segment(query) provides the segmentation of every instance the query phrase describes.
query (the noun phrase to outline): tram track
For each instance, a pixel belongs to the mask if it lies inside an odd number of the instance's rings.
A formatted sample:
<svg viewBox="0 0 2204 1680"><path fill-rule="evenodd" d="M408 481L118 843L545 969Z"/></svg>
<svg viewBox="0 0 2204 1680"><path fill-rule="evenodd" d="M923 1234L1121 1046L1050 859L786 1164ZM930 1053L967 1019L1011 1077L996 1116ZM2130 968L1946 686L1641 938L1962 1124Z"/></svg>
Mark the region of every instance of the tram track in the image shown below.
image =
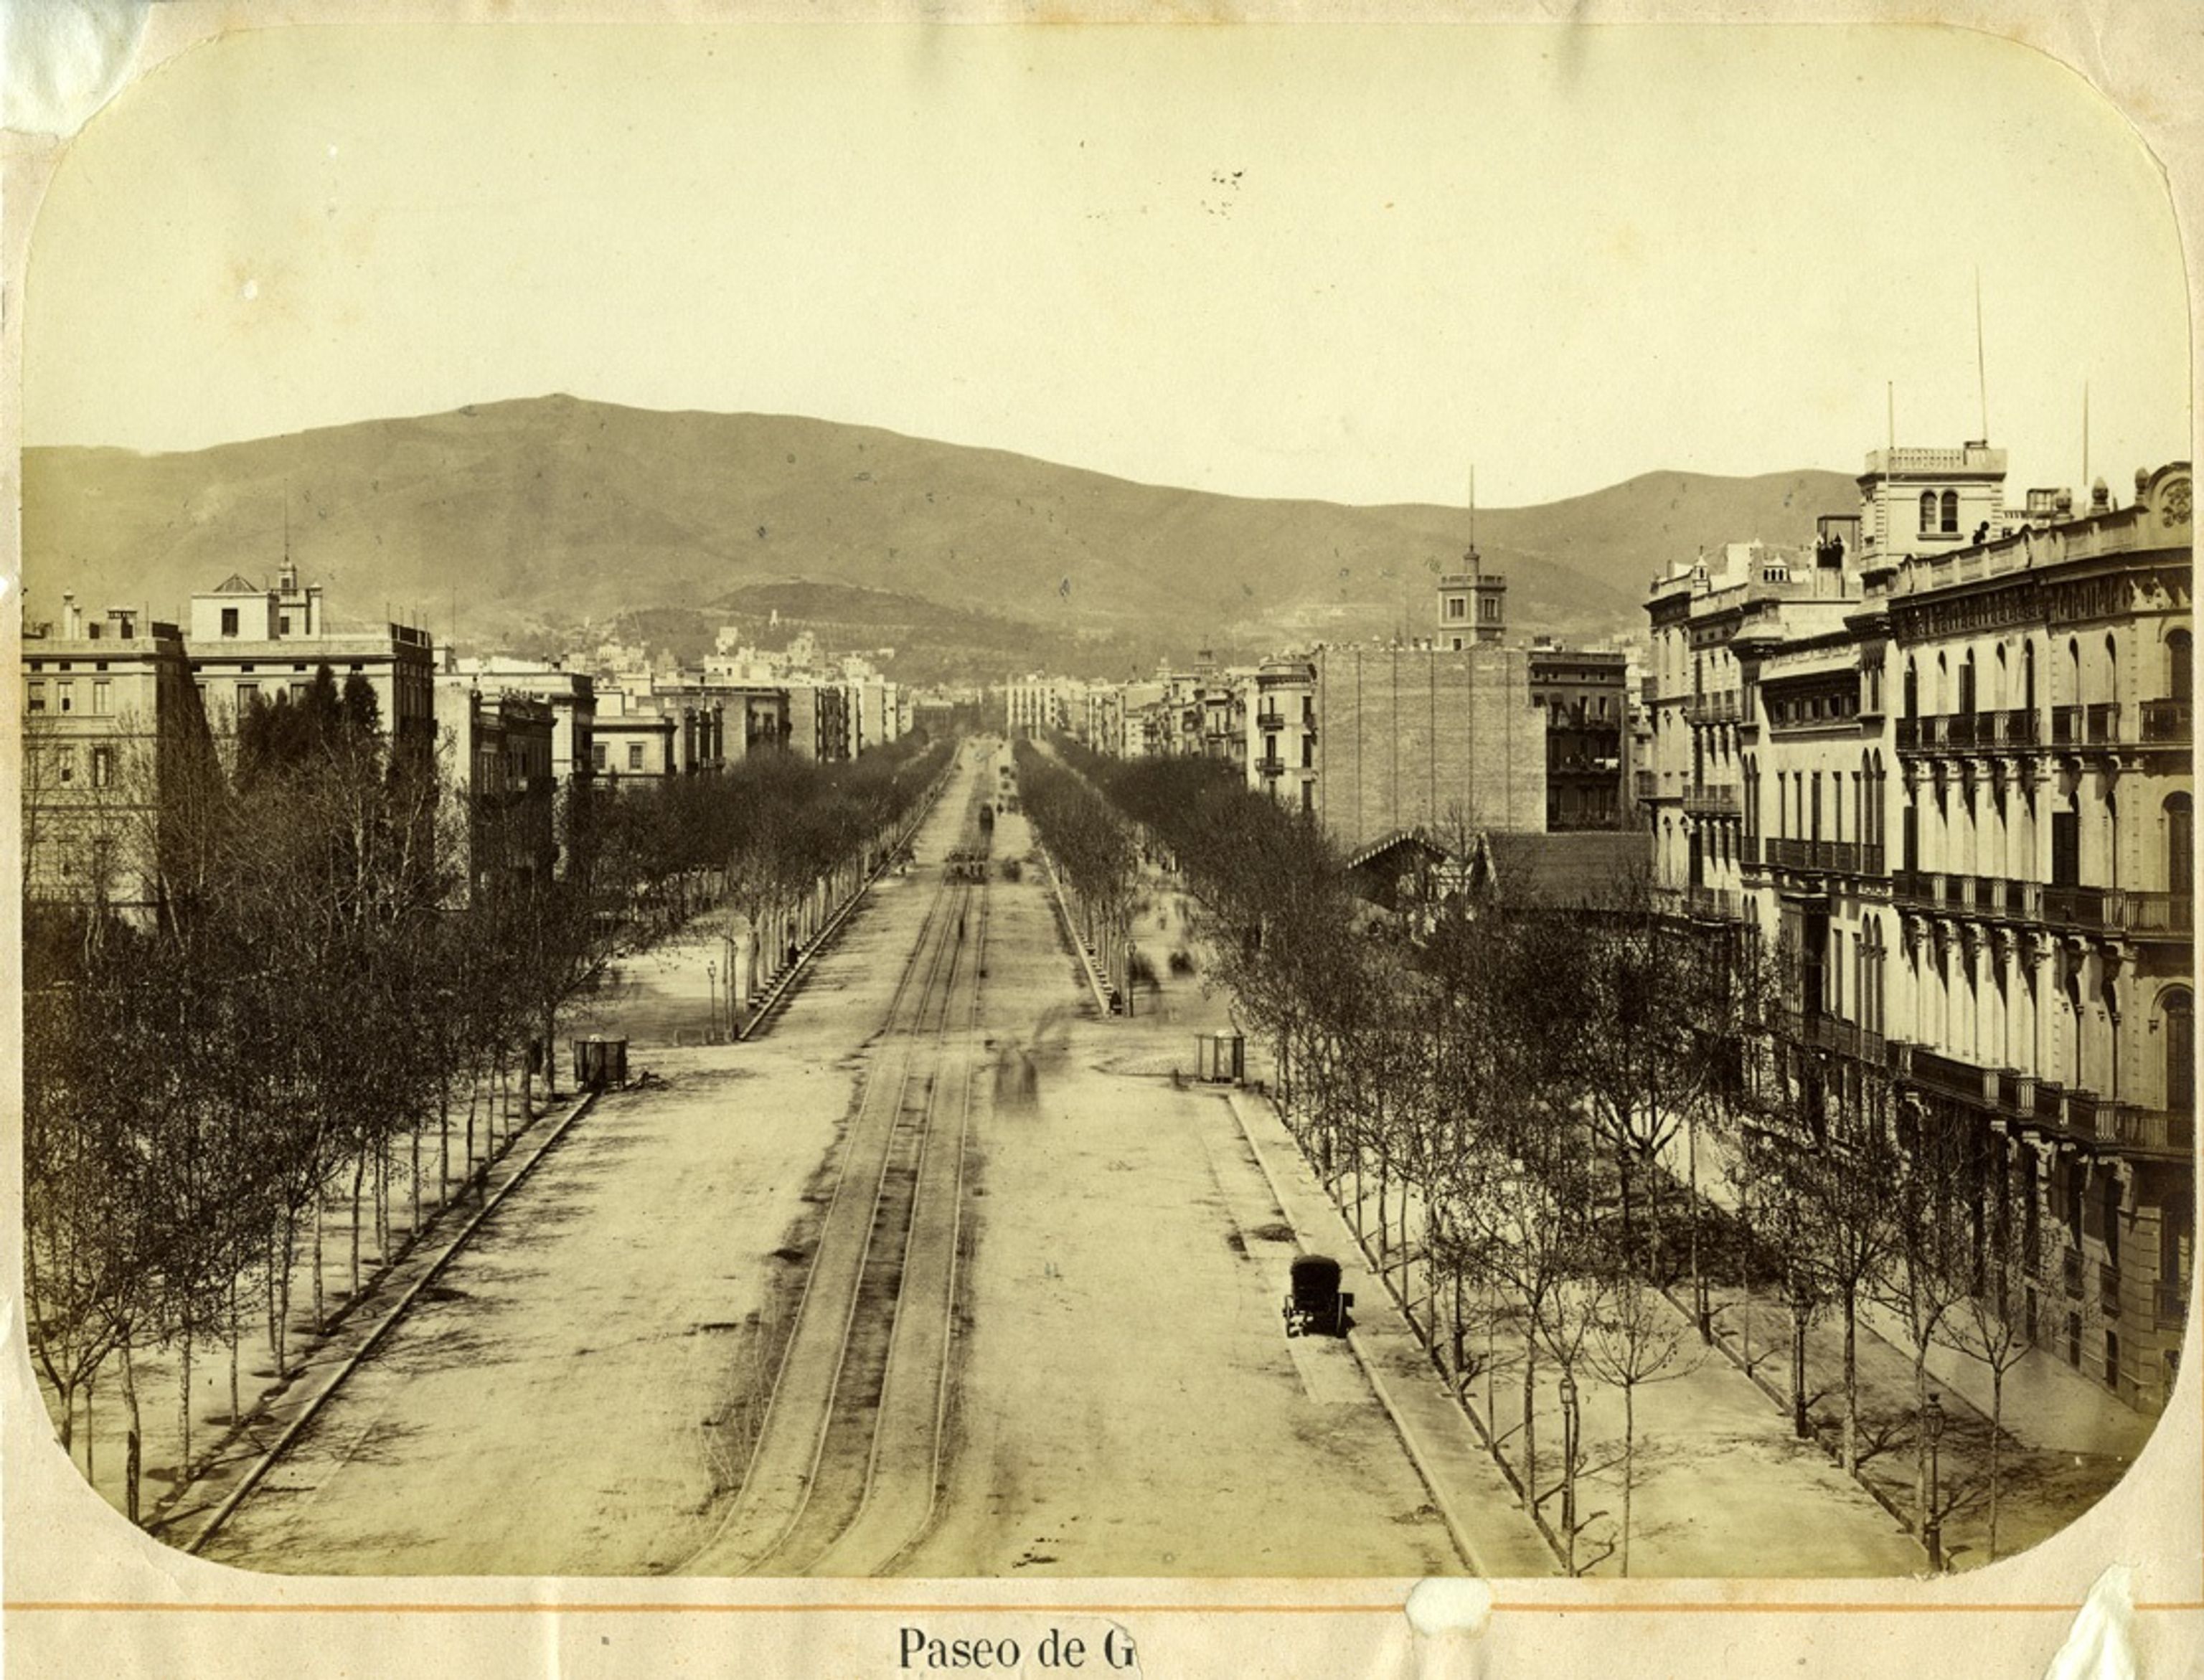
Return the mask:
<svg viewBox="0 0 2204 1680"><path fill-rule="evenodd" d="M809 1271L741 1486L717 1529L674 1571L694 1574L877 1574L917 1541L931 1515L940 1476L948 1413L964 1174L988 902L985 880L958 879L945 869L891 1000L876 1064L860 1095ZM987 789L976 787L963 824L967 835Z"/></svg>

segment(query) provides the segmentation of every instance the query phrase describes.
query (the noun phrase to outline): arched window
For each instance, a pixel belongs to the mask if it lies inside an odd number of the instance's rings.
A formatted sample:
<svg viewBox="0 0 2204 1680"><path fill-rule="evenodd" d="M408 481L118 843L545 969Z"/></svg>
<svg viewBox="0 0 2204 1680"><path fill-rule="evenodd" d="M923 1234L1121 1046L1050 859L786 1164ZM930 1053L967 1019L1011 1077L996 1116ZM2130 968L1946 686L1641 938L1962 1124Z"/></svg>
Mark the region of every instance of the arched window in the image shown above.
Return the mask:
<svg viewBox="0 0 2204 1680"><path fill-rule="evenodd" d="M1910 719L1918 715L1918 675L1916 662L1909 658L1905 671L1903 685L1903 715Z"/></svg>
<svg viewBox="0 0 2204 1680"><path fill-rule="evenodd" d="M2192 640L2188 630L2177 630L2169 634L2166 639L2168 692L2170 698L2183 703L2190 700L2192 690Z"/></svg>
<svg viewBox="0 0 2204 1680"><path fill-rule="evenodd" d="M2176 989L2163 995L2162 1006L2165 1032L2165 1084L2167 1108L2176 1110L2193 1110L2195 1100L2194 994L2185 989Z"/></svg>
<svg viewBox="0 0 2204 1680"><path fill-rule="evenodd" d="M1948 489L1942 493L1940 506L1940 531L1946 534L1955 534L1958 529L1958 500L1955 491Z"/></svg>
<svg viewBox="0 0 2204 1680"><path fill-rule="evenodd" d="M2192 798L2187 792L2177 792L2167 796L2162 805L2167 890L2178 896L2193 891L2194 871Z"/></svg>
<svg viewBox="0 0 2204 1680"><path fill-rule="evenodd" d="M1934 492L1924 491L1920 497L1919 508L1919 529L1925 534L1934 532L1937 528L1937 505Z"/></svg>
<svg viewBox="0 0 2204 1680"><path fill-rule="evenodd" d="M2035 666L2033 642L2023 643L2022 707L2033 715L2035 705Z"/></svg>
<svg viewBox="0 0 2204 1680"><path fill-rule="evenodd" d="M2105 642L2106 659L2105 701L2116 705L2119 698L2118 657L2115 636L2107 631Z"/></svg>

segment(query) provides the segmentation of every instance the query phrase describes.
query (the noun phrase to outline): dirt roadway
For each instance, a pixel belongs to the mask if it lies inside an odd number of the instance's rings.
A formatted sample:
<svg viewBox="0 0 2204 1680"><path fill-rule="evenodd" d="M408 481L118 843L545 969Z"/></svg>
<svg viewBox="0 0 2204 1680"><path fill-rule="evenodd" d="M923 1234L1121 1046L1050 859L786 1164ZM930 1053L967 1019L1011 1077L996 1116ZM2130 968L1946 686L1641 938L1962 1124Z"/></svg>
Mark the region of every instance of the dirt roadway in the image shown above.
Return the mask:
<svg viewBox="0 0 2204 1680"><path fill-rule="evenodd" d="M985 1013L990 1059L971 1211L978 1229L954 1424L955 1458L934 1532L898 1566L907 1575L1416 1575L1462 1569L1418 1475L1342 1342L1284 1338L1277 1305L1291 1239L1229 1112L1216 1097L1173 1088L1168 1068L1192 1062L1191 1026L1167 1018L1102 1021L1058 933L1047 890L1031 868L1021 883L996 882ZM1007 816L998 824L997 853L1016 856L1029 843L1024 819Z"/></svg>
<svg viewBox="0 0 2204 1680"><path fill-rule="evenodd" d="M640 961L601 1025L631 1034L631 1067L664 1076L665 1088L611 1093L541 1163L206 1550L209 1558L250 1567L313 1572L639 1574L669 1566L699 1543L741 1473L744 1393L761 1386L744 1322L802 1276L802 1247L862 1064L862 1045L878 1027L922 915L931 878L920 872L880 881L769 1035L750 1044L675 1048L672 1040L706 1024L720 941L702 936ZM919 833L918 855L937 860L952 841L964 798L953 784Z"/></svg>
<svg viewBox="0 0 2204 1680"><path fill-rule="evenodd" d="M631 1033L633 1061L670 1083L609 1096L545 1160L207 1550L218 1561L289 1572L637 1574L672 1567L709 1535L741 1472L743 1432L765 1376L744 1321L787 1311L839 1134L933 884L926 870L883 882L770 1035L750 1045L674 1049L676 1033L702 1023L716 941L701 938L641 963L609 1026ZM974 1229L953 1408L953 1455L933 1534L904 1560L904 1574L1417 1574L1460 1568L1417 1476L1343 1345L1287 1343L1275 1304L1285 1246L1259 1174L1220 1102L1099 1068L1132 1055L1165 1067L1179 1028L1097 1020L1033 871L1020 883L996 880L967 1211ZM939 859L965 804L952 785L918 841L921 861ZM998 855L1024 849L1025 824L1004 819Z"/></svg>

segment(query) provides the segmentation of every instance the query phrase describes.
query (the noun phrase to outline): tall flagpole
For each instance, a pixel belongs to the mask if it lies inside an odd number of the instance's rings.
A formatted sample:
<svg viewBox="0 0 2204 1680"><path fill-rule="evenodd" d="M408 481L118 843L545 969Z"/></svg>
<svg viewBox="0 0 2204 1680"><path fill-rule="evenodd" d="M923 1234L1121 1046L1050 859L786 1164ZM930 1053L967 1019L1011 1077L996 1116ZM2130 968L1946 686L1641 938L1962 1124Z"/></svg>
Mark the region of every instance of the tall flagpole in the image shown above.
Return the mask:
<svg viewBox="0 0 2204 1680"><path fill-rule="evenodd" d="M1981 437L1986 444L1989 438L1987 409L1986 361L1984 351L1979 265L1975 269L1975 306L1976 322L1978 379L1981 418Z"/></svg>

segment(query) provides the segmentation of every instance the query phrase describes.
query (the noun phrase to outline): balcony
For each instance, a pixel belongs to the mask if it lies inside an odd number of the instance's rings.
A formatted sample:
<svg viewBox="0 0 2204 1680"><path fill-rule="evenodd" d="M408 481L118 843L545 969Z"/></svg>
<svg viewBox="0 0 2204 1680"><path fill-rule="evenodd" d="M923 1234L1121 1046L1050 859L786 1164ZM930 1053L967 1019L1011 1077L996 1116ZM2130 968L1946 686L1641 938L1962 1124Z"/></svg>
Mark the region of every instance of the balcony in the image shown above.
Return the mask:
<svg viewBox="0 0 2204 1680"><path fill-rule="evenodd" d="M1261 757L1255 761L1255 768L1261 776L1267 779L1276 778L1283 774L1285 767L1283 760L1275 755Z"/></svg>
<svg viewBox="0 0 2204 1680"><path fill-rule="evenodd" d="M1896 719L1896 745L1901 753L1954 752L2031 747L2039 743L2041 732L2037 713L2027 707L1992 711L1906 717ZM2080 726L2086 731L2086 719Z"/></svg>
<svg viewBox="0 0 2204 1680"><path fill-rule="evenodd" d="M1772 867L1802 872L1855 875L1863 873L1881 873L1882 848L1854 842L1817 840L1776 839L1768 842L1768 861Z"/></svg>
<svg viewBox="0 0 2204 1680"><path fill-rule="evenodd" d="M2099 1139L2127 1149L2186 1158L2194 1149L2194 1113L2189 1109L2156 1109L2125 1103L2100 1103L2094 1111Z"/></svg>
<svg viewBox="0 0 2204 1680"><path fill-rule="evenodd" d="M2055 885L2002 878L1899 870L1890 876L1893 898L1906 907L1937 913L2039 923L2094 932L2119 932L2143 938L2189 938L2195 933L2194 900L2190 894L2091 886Z"/></svg>
<svg viewBox="0 0 2204 1680"><path fill-rule="evenodd" d="M2043 897L2045 919L2051 923L2094 931L2106 931L2118 928L2121 920L2118 902L2120 896L2117 889L2054 884L2045 889Z"/></svg>
<svg viewBox="0 0 2204 1680"><path fill-rule="evenodd" d="M1746 920L1748 913L1746 901L1742 894L1732 889L1693 885L1686 889L1685 907L1687 914L1695 919L1736 921Z"/></svg>
<svg viewBox="0 0 2204 1680"><path fill-rule="evenodd" d="M2118 743L2120 706L2117 701L2055 707L2052 713L2052 744L2059 747L2114 745Z"/></svg>
<svg viewBox="0 0 2204 1680"><path fill-rule="evenodd" d="M1978 1106L1994 1107L1999 1095L1999 1070L1986 1068L1917 1045L1912 1047L1901 1070L1914 1085Z"/></svg>
<svg viewBox="0 0 2204 1680"><path fill-rule="evenodd" d="M2185 698L2146 701L2142 707L2142 741L2147 744L2188 746L2192 742L2192 702Z"/></svg>
<svg viewBox="0 0 2204 1680"><path fill-rule="evenodd" d="M1692 724L1711 724L1737 721L1740 715L1738 691L1733 689L1695 694L1686 699L1686 715Z"/></svg>
<svg viewBox="0 0 2204 1680"><path fill-rule="evenodd" d="M1741 814L1741 802L1739 790L1734 786L1715 786L1686 790L1683 797L1683 807L1688 813L1721 816L1736 816Z"/></svg>
<svg viewBox="0 0 2204 1680"><path fill-rule="evenodd" d="M1828 1014L1801 1015L1794 1012L1788 1018L1790 1038L1798 1044L1828 1050L1881 1068L1887 1065L1887 1046L1882 1034Z"/></svg>
<svg viewBox="0 0 2204 1680"><path fill-rule="evenodd" d="M2123 890L2122 926L2131 934L2190 938L2195 932L2194 898L2189 891L2172 892Z"/></svg>

